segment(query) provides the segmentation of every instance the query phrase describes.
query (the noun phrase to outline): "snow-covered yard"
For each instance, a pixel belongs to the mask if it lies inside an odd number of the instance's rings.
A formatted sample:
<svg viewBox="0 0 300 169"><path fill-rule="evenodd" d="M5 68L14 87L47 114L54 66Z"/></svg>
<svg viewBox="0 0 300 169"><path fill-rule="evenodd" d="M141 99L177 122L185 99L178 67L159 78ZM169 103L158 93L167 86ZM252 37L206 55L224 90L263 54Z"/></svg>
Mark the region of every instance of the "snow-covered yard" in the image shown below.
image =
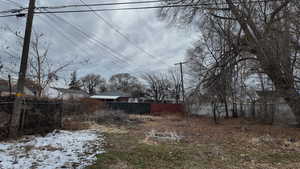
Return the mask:
<svg viewBox="0 0 300 169"><path fill-rule="evenodd" d="M24 138L17 141L5 142L0 142L0 169L27 169L31 168L44 169L69 168L84 168L84 167L92 164L96 159L95 155L105 152L102 147L103 143L103 136L96 130L67 131L59 130L60 131L55 131L43 137L28 136Z"/></svg>

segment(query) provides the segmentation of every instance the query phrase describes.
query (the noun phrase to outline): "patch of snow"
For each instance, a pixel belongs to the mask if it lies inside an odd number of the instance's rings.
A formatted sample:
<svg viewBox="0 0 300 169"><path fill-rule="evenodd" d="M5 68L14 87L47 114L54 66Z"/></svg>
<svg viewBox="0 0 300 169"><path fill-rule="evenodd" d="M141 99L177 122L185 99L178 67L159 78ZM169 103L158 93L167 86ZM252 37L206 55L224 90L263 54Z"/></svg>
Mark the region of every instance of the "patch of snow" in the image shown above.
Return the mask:
<svg viewBox="0 0 300 169"><path fill-rule="evenodd" d="M104 141L102 136L99 132L95 130L69 131L64 131L61 130L50 133L44 137L28 137L17 141L11 142L0 142L0 169L26 169L30 168L43 169L71 168L83 168L94 163L96 159L96 155L104 152L102 145Z"/></svg>

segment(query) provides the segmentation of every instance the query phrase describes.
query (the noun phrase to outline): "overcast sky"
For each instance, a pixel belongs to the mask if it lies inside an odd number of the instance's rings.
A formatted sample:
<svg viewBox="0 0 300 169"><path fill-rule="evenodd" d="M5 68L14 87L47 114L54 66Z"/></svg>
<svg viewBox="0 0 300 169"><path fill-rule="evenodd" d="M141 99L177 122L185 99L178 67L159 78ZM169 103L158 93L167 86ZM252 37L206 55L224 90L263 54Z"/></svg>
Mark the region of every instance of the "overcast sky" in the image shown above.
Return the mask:
<svg viewBox="0 0 300 169"><path fill-rule="evenodd" d="M158 10L149 10L113 11L97 12L101 17L105 19L106 23L93 13L51 14L36 15L34 19L34 25L33 27L36 32L44 34L43 41L44 46L50 45L49 52L52 62L58 65L63 63L72 61L81 63L69 68L68 70L76 69L80 77L89 73L96 73L108 78L113 74L128 72L137 76L142 73L157 71L166 71L169 67L174 67L174 63L184 60L185 52L197 38L199 33L192 29L182 28L172 26L158 18ZM2 51L8 51L16 55L20 56L21 51L20 44L16 42L15 36L5 29L1 29L0 39L1 43L1 60L4 64L9 62L8 56ZM14 31L18 31L23 34L25 26L25 18L9 17L11 18L0 18L0 23L2 27L7 26L11 27ZM80 0L37 0L37 6L61 5L66 4L81 4ZM0 0L0 10L6 10L12 8L18 8L17 4L7 0ZM112 2L103 0L83 0L87 3ZM23 6L27 6L27 0L13 0ZM113 2L129 1L131 0L113 0ZM114 30L116 30L127 37L125 38ZM116 8L117 6L113 6L108 8ZM14 68L18 68L17 64Z"/></svg>

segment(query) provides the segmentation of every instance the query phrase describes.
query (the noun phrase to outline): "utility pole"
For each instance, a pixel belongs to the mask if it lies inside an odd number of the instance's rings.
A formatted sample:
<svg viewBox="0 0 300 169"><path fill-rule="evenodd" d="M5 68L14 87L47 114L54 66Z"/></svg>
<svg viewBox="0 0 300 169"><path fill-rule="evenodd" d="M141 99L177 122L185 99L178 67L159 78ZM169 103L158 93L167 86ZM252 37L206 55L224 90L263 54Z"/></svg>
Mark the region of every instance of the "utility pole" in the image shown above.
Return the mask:
<svg viewBox="0 0 300 169"><path fill-rule="evenodd" d="M185 94L184 88L184 84L183 80L184 82L183 75L183 69L182 65L188 63L186 62L180 62L175 64L176 65L180 65L181 78L181 82L182 94L183 104L185 101Z"/></svg>
<svg viewBox="0 0 300 169"><path fill-rule="evenodd" d="M11 79L11 75L8 75L9 85L9 93L10 97L12 94L12 86Z"/></svg>
<svg viewBox="0 0 300 169"><path fill-rule="evenodd" d="M24 90L24 83L25 85L27 67L28 57L30 46L31 35L32 29L33 20L35 5L35 1L37 0L30 0L29 3L27 19L26 23L25 34L23 45L22 55L21 59L19 75L17 84L16 97L14 102L14 106L10 124L9 131L9 137L13 137L13 138L18 136L18 129L19 131L21 113L23 96Z"/></svg>

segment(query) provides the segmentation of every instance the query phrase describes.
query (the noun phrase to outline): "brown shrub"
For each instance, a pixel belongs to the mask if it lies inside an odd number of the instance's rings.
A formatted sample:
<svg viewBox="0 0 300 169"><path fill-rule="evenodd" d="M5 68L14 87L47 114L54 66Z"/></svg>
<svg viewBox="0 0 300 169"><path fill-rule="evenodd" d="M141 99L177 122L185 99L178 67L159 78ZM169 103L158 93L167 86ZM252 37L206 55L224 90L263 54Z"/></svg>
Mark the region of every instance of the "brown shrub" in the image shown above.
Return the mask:
<svg viewBox="0 0 300 169"><path fill-rule="evenodd" d="M105 109L105 104L101 101L96 100L87 98L84 98L80 100L81 108L82 110L81 111L88 113L93 113L99 110L101 110Z"/></svg>
<svg viewBox="0 0 300 169"><path fill-rule="evenodd" d="M107 110L103 111L99 111L95 112L94 120L98 123L118 123L127 123L129 120L129 115L123 112L124 111L110 110Z"/></svg>
<svg viewBox="0 0 300 169"><path fill-rule="evenodd" d="M92 122L94 122L100 124L123 124L129 122L129 115L121 111L111 110L101 110L91 113L84 114L78 115L79 114L73 115L71 115L67 117L65 117L63 124L63 128L67 130L77 130L88 129L90 126Z"/></svg>
<svg viewBox="0 0 300 169"><path fill-rule="evenodd" d="M66 130L81 130L88 129L90 125L88 122L81 121L74 119L70 118L68 118L64 120L63 123L63 129Z"/></svg>
<svg viewBox="0 0 300 169"><path fill-rule="evenodd" d="M63 111L65 116L75 116L79 115L79 116L84 114L85 115L93 114L94 112L105 109L105 105L103 102L87 98L84 98L80 100L69 100L63 103Z"/></svg>

